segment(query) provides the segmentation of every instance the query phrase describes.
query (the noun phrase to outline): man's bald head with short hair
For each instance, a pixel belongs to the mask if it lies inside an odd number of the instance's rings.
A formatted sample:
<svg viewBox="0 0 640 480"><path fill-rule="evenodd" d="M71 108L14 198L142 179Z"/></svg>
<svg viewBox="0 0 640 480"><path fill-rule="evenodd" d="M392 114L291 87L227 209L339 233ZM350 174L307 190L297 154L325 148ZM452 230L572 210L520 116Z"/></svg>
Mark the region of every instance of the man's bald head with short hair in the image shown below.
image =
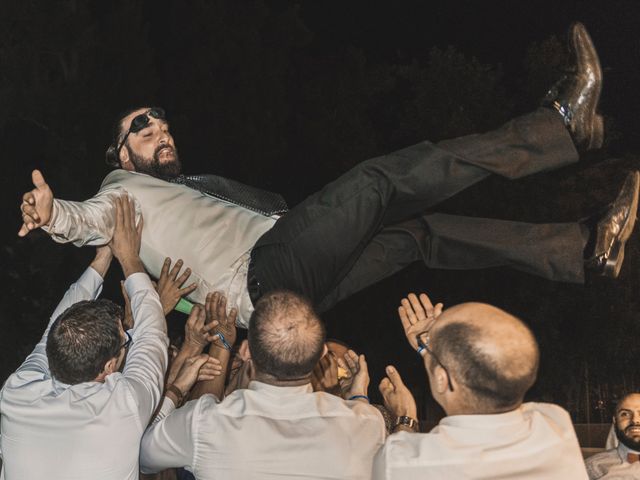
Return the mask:
<svg viewBox="0 0 640 480"><path fill-rule="evenodd" d="M274 291L265 295L257 302L249 323L248 340L252 360L258 372L270 375L279 380L296 380L309 375L324 352L325 330L322 322L315 312L310 302L301 296L289 291Z"/></svg>
<svg viewBox="0 0 640 480"><path fill-rule="evenodd" d="M464 397L462 401L469 407L476 409L478 413L496 413L517 408L522 402L525 394L536 380L539 360L539 352L537 343L531 330L518 318L496 307L480 303L465 303L448 309L440 316L431 333L433 351L459 386ZM432 361L431 368L435 367Z"/></svg>

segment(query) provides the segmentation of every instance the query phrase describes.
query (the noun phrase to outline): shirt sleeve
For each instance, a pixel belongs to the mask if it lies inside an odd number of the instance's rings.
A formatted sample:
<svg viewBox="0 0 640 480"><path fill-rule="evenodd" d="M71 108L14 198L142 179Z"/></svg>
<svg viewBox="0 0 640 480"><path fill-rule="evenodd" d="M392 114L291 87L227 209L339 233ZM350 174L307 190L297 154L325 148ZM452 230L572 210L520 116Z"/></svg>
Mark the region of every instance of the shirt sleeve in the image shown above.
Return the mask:
<svg viewBox="0 0 640 480"><path fill-rule="evenodd" d="M111 185L102 189L92 198L82 202L78 202L54 199L51 219L48 226L42 227L57 243L65 243L72 242L75 246L94 245L104 245L111 240L115 226L115 199L126 192L121 186ZM140 204L132 197L134 201L136 212L136 223L140 217Z"/></svg>
<svg viewBox="0 0 640 480"><path fill-rule="evenodd" d="M211 403L215 404L215 400L211 395L206 395L197 400L190 401L180 408L173 411L147 429L141 441L140 458L140 466L143 473L155 473L168 468L177 467L190 467L193 471L194 465L194 445L198 442L194 436L196 432L194 426L198 425L201 411Z"/></svg>
<svg viewBox="0 0 640 480"><path fill-rule="evenodd" d="M49 331L54 321L67 309L74 304L84 300L93 300L98 297L102 289L103 279L93 268L88 267L76 283L72 284L53 313L41 339L32 352L25 360L21 366L15 371L18 376L21 372L32 371L39 372L46 376L50 376L48 360L46 353L46 345Z"/></svg>
<svg viewBox="0 0 640 480"><path fill-rule="evenodd" d="M166 331L166 322L158 295L146 273L139 272L131 275L125 280L125 287L130 299L134 323L132 334L133 342L127 355L123 374L131 387L137 404L143 429L150 419L161 398L167 364L168 348L169 343Z"/></svg>

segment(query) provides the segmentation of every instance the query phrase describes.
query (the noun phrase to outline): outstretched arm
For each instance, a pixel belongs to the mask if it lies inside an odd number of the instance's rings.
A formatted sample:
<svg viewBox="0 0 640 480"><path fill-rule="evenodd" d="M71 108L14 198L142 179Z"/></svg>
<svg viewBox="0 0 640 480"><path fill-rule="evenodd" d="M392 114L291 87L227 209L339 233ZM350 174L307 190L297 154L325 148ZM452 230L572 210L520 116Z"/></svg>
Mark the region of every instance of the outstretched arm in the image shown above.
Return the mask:
<svg viewBox="0 0 640 480"><path fill-rule="evenodd" d="M54 198L53 193L39 170L35 170L31 173L34 189L24 194L21 209L23 223L18 233L19 236L24 236L34 229L41 228L47 232L56 242L62 243L73 242L75 246L92 245L104 245L111 240L115 226L115 212L114 201L126 191L116 185L103 188L93 197L83 202L66 201ZM140 216L140 208L134 198L136 210L136 221Z"/></svg>

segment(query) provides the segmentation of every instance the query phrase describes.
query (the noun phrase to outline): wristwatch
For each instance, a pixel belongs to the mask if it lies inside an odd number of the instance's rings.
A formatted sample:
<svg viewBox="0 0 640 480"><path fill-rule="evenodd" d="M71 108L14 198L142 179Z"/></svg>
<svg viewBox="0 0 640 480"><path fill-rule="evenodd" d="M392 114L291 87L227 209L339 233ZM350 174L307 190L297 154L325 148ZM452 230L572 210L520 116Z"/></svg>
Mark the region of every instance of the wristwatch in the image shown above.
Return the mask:
<svg viewBox="0 0 640 480"><path fill-rule="evenodd" d="M394 429L398 427L399 426L403 426L408 428L414 431L418 430L418 421L408 416L398 416L395 423L394 428Z"/></svg>

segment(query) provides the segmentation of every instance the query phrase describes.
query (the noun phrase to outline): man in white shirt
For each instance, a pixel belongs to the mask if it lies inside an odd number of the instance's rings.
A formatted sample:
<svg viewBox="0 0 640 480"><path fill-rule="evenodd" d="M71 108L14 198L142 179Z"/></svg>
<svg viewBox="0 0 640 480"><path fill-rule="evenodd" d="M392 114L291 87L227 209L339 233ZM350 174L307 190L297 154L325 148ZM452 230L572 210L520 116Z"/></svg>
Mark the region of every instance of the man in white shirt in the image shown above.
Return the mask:
<svg viewBox="0 0 640 480"><path fill-rule="evenodd" d="M440 315L442 304L433 307L427 295L411 295L402 301L399 311L408 341L422 355L433 397L448 415L430 432L425 434L408 431L398 431L389 436L374 462L374 479L381 479L522 479L569 480L587 478L577 438L568 413L557 405L540 403L523 403L524 395L536 379L539 357L538 347L532 332L517 318L493 306L476 303L463 304L450 308ZM390 366L380 386L387 408L406 421L399 421L397 430L408 430L416 416L415 401L396 370Z"/></svg>
<svg viewBox="0 0 640 480"><path fill-rule="evenodd" d="M205 395L175 410L172 400L165 399L158 420L147 431L142 440L140 462L143 472L154 472L173 467L185 467L199 479L269 479L278 478L331 479L370 479L373 456L384 441L385 431L383 418L377 409L369 405L367 394L369 378L364 357L351 352L344 358L354 380L346 396L347 400L325 392L313 392L311 384L312 370L321 356L326 353L324 328L308 301L290 292L275 291L263 296L258 302L251 318L248 341L255 375L247 388L236 390L219 403L213 395Z"/></svg>
<svg viewBox="0 0 640 480"><path fill-rule="evenodd" d="M9 377L0 393L0 413L1 427L0 448L4 462L3 476L7 480L55 480L84 479L105 480L138 479L138 455L140 439L161 397L167 361L168 342L165 319L159 298L138 257L140 238L134 224L135 212L126 197L118 201L114 235L109 247L99 248L95 259L76 283L71 286L54 312L41 340L17 371ZM126 278L124 285L130 301L134 324L130 332L123 329L123 309L108 300L96 300L112 258L112 252L119 261ZM118 372L124 361L123 373Z"/></svg>
<svg viewBox="0 0 640 480"><path fill-rule="evenodd" d="M590 480L601 479L613 479L640 478L640 393L631 393L622 398L617 404L613 420L615 435L619 443L616 447L590 457L585 461Z"/></svg>
<svg viewBox="0 0 640 480"><path fill-rule="evenodd" d="M551 91L543 108L513 120L496 131L434 143L425 142L363 162L280 217L283 203L243 185L213 176L180 176L181 166L163 109L148 107L132 110L118 120L107 156L110 164L118 168L106 177L97 196L82 203L55 199L40 172L33 172L34 190L26 193L21 207L24 223L20 235L43 226L55 241L95 246L109 242L113 227L112 197L126 189L146 219L140 256L151 276L158 276L165 257L180 258L193 268L192 279L198 288L189 298L202 304L208 291L221 291L238 310L238 323L246 328L255 300L268 291L285 288L304 295L323 311L352 294L418 260L433 268L466 269L508 266L553 280L583 283L586 268L614 277L618 275L624 256L624 247L635 222L640 179L636 173L631 174L617 201L606 216L591 230L581 223L531 224L424 212L439 203L492 174L514 179L577 162L578 150L597 148L602 144L602 118L596 112L601 86L601 71L597 54L583 25L572 26L570 42L577 59L576 70Z"/></svg>

